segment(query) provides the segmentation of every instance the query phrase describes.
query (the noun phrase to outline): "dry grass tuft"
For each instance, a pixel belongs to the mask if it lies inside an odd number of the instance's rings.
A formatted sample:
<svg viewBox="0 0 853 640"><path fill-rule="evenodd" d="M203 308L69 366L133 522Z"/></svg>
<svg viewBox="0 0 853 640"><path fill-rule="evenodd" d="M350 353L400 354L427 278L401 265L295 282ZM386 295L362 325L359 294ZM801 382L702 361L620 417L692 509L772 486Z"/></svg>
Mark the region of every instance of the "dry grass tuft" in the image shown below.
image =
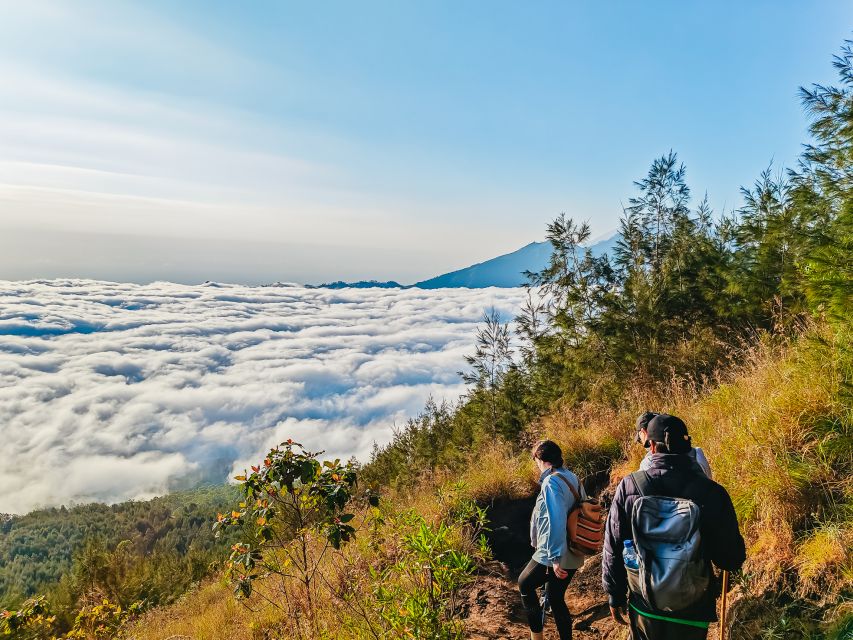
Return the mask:
<svg viewBox="0 0 853 640"><path fill-rule="evenodd" d="M188 593L176 603L168 607L155 609L147 613L133 625L127 633L128 638L136 640L165 640L173 636L186 636L198 640L218 640L222 638L233 640L258 640L263 637L260 629L267 625L276 623L276 613L271 606L252 612L234 598L230 588L219 581L211 581Z"/></svg>
<svg viewBox="0 0 853 640"><path fill-rule="evenodd" d="M575 406L560 406L552 413L530 427L529 432L530 440L547 439L554 440L562 447L566 466L578 475L584 477L608 471L615 461L622 459L628 450L630 441L633 436L634 417L629 410L614 408L590 402Z"/></svg>
<svg viewBox="0 0 853 640"><path fill-rule="evenodd" d="M834 587L840 584L853 584L853 528L835 524L822 527L814 531L801 542L798 549L796 562L799 572L801 594L823 593L832 597L835 591Z"/></svg>
<svg viewBox="0 0 853 640"><path fill-rule="evenodd" d="M501 442L487 448L462 474L462 480L467 486L472 497L483 504L499 497L518 498L530 495L535 488L533 473L534 466L528 455L517 456L506 443Z"/></svg>

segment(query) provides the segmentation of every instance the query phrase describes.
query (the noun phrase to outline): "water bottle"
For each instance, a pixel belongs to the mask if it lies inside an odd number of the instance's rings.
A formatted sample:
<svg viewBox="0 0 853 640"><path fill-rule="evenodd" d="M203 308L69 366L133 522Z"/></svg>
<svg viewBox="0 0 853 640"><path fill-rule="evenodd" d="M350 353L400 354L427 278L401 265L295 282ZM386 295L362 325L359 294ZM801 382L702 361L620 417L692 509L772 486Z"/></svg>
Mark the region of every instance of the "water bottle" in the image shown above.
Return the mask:
<svg viewBox="0 0 853 640"><path fill-rule="evenodd" d="M623 557L624 563L627 568L638 570L639 567L636 549L632 540L625 540L624 542Z"/></svg>

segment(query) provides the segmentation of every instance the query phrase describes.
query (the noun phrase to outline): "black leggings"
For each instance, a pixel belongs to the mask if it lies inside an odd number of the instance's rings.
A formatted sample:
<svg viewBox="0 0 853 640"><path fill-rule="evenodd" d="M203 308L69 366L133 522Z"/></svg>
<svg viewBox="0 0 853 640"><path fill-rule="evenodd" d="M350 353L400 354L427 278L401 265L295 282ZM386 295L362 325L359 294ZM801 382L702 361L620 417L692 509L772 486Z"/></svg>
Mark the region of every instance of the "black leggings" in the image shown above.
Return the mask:
<svg viewBox="0 0 853 640"><path fill-rule="evenodd" d="M518 579L519 588L527 616L529 628L532 632L537 633L543 631L543 623L542 610L537 591L539 587L546 585L547 592L556 626L561 640L571 640L572 634L572 618L565 601L565 592L576 571L575 569L569 569L567 578L559 579L554 573L553 568L542 565L532 559L522 572Z"/></svg>

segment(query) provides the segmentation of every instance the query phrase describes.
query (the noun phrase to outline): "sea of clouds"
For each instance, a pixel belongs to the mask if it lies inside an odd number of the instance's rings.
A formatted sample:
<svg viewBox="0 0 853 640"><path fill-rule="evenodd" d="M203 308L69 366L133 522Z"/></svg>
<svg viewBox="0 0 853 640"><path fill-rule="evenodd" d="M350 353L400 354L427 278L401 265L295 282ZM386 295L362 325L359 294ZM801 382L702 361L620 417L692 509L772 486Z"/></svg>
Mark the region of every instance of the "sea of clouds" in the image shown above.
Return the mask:
<svg viewBox="0 0 853 640"><path fill-rule="evenodd" d="M310 289L295 285L259 287L213 284L192 286L164 283L140 285L78 280L0 282L0 512L21 513L42 506L146 497L202 481L222 481L260 458L268 448L290 437L331 457L367 459L374 442L387 443L394 429L421 410L428 398L455 400L465 391L457 372L465 367L464 355L473 351L473 334L485 310L493 307L507 319L515 315L525 294L521 289L444 290Z"/></svg>

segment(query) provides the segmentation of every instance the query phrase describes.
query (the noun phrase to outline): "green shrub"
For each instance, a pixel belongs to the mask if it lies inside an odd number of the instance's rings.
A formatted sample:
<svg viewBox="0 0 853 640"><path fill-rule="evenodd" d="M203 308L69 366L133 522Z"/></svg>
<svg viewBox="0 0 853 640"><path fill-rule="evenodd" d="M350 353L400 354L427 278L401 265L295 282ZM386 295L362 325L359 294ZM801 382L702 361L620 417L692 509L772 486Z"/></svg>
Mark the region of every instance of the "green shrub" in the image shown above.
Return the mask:
<svg viewBox="0 0 853 640"><path fill-rule="evenodd" d="M218 534L231 527L238 527L244 532L241 540L234 544L227 566L227 575L233 582L235 596L248 599L255 591L265 601L284 610L292 625L292 633L297 637L314 637L318 632L316 607L318 584L323 582L324 559L329 549L338 549L355 535L354 513L348 512L356 485L356 466L351 462L342 465L340 460L319 462L318 454L307 451L299 444L289 440L269 452L262 464L252 467L251 473L237 476L244 499L231 514L219 514L214 528ZM377 499L371 495L367 499L375 505Z"/></svg>
<svg viewBox="0 0 853 640"><path fill-rule="evenodd" d="M403 537L401 557L395 564L381 571L373 571L374 596L379 607L379 614L387 630L387 637L438 640L456 640L463 637L463 625L458 616L459 610L457 598L460 588L469 582L475 567L474 559L466 553L455 548L452 542L453 529L443 522L431 527L420 515L412 513L408 516L415 531Z"/></svg>

